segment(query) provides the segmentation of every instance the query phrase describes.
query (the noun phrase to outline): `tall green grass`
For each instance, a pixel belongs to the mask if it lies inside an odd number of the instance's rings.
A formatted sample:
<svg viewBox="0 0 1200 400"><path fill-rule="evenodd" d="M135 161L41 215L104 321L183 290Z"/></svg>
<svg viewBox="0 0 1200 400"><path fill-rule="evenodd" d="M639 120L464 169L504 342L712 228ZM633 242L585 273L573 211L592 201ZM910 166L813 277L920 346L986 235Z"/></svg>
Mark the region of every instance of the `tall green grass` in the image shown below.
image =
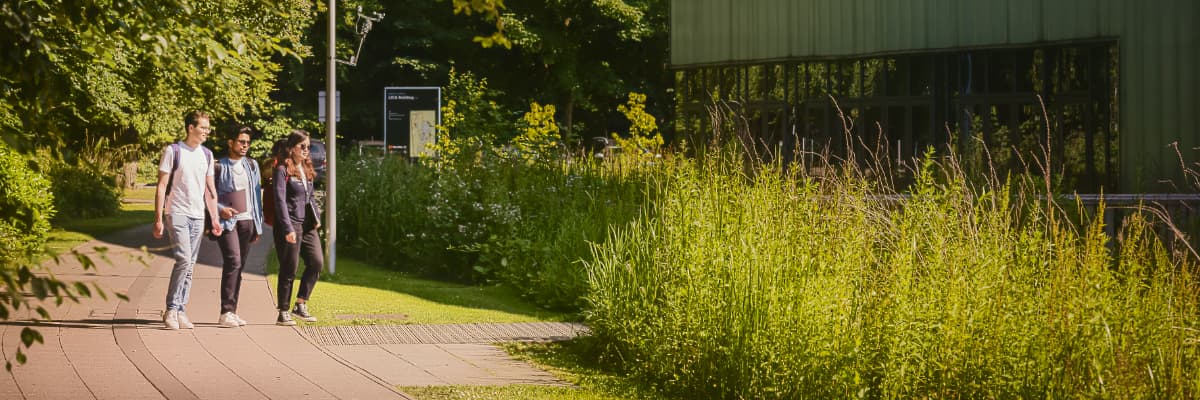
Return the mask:
<svg viewBox="0 0 1200 400"><path fill-rule="evenodd" d="M588 269L588 324L607 349L606 358L669 394L685 398L1012 398L1016 397L1191 398L1200 394L1200 328L1196 260L1171 254L1156 237L1152 223L1138 213L1126 219L1115 242L1104 234L1102 214L1077 227L1068 223L1059 207L1027 180L970 180L953 164L927 160L915 169L907 199L900 202L891 189L849 167L817 177L787 174L769 166L749 175L739 156L716 152L693 162L682 162L653 181L659 198L644 209L644 218L612 227L608 240L596 244Z"/></svg>

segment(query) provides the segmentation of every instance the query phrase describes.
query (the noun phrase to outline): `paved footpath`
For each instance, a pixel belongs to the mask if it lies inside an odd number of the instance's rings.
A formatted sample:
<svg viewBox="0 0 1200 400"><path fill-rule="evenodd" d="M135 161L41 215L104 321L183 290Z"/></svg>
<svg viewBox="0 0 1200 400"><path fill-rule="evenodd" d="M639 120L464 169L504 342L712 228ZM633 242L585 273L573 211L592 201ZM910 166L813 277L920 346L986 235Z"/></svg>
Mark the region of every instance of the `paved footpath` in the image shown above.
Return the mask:
<svg viewBox="0 0 1200 400"><path fill-rule="evenodd" d="M59 306L46 305L55 322L31 323L27 310L0 324L0 350L6 360L11 360L21 342L20 333L24 327L35 326L46 341L27 350L28 363L14 367L11 373L0 371L0 399L408 399L395 387L458 384L491 385L516 383L566 385L548 373L512 359L491 343L513 340L558 340L587 332L581 325L558 323L377 326L351 327L275 326L274 293L263 272L270 240L261 240L254 246L241 288L239 314L250 323L242 328L223 328L216 325L219 309L220 253L214 241L205 240L195 270L188 314L197 327L192 330L166 331L160 321L172 260L166 252L166 240L153 240L148 224L82 245L90 254L94 246L105 246L110 263L98 260L99 269L84 271L76 260L63 260L62 264L49 263L48 270L64 281L97 282L110 292L126 293L130 300L89 298ZM140 250L143 244L149 248L150 255Z"/></svg>

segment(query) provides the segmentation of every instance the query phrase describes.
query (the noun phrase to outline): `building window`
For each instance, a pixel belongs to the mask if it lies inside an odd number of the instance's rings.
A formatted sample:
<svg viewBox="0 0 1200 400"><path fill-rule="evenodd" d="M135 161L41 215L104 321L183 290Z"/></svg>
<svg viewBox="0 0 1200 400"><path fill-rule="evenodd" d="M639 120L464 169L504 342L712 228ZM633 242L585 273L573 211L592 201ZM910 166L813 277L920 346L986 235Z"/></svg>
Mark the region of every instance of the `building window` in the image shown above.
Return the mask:
<svg viewBox="0 0 1200 400"><path fill-rule="evenodd" d="M910 54L875 57L695 68L678 70L680 89L677 132L688 134L693 142L702 141L711 134L708 110L718 103L742 113L763 160L799 161L798 153L828 151L832 156L844 155L848 146L871 146L871 150L886 149L886 157L910 161L931 147L943 155L952 149L962 155L967 165L982 168L990 162L1001 175L1014 170L1042 174L1035 161L1050 156L1051 173L1063 191L1118 193L1118 98L1118 48L1114 41L1045 46Z"/></svg>

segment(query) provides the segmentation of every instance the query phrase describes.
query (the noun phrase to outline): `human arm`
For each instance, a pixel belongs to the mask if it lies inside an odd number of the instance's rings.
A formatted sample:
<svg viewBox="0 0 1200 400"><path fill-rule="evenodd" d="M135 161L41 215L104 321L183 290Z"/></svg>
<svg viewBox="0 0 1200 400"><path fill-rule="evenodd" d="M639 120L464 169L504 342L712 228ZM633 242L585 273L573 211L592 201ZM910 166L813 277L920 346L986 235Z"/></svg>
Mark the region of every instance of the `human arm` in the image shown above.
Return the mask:
<svg viewBox="0 0 1200 400"><path fill-rule="evenodd" d="M205 200L206 206L210 215L218 215L217 212L218 206L214 178L212 174L206 176L206 181ZM211 228L213 236L219 236L223 233L223 228L221 228L219 219L215 218L211 218Z"/></svg>
<svg viewBox="0 0 1200 400"><path fill-rule="evenodd" d="M291 213L288 206L287 197L287 193L288 177L285 166L281 164L276 166L273 170L272 187L267 190L274 190L275 214L275 229L282 229L285 233L285 240L290 243L296 243L296 235L295 230L291 223Z"/></svg>
<svg viewBox="0 0 1200 400"><path fill-rule="evenodd" d="M157 239L162 238L164 231L163 212L165 207L166 187L171 173L159 171L158 180L156 187L154 213L154 218L153 237Z"/></svg>
<svg viewBox="0 0 1200 400"><path fill-rule="evenodd" d="M167 190L173 170L173 154L171 146L167 146L163 151L160 161L158 179L156 187L155 196L154 226L152 232L154 238L161 239L164 232L164 227L163 216L166 204Z"/></svg>

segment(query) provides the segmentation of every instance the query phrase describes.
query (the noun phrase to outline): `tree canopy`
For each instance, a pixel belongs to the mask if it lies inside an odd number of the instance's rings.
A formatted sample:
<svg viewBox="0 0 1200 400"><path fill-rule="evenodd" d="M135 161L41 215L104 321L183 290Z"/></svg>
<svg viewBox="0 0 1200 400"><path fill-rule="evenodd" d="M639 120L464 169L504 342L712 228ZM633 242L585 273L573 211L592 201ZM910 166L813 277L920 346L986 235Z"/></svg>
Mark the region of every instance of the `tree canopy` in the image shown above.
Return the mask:
<svg viewBox="0 0 1200 400"><path fill-rule="evenodd" d="M666 69L667 7L666 0L605 0L571 1L514 0L481 3L496 5L482 18L479 11L455 13L467 0L455 0L455 8L426 0L365 0L342 6L345 10L361 4L365 12L384 12L387 17L375 24L358 57L357 67L339 68L338 86L342 101L342 117L338 131L351 139L379 138L382 131L381 93L384 86L448 86L451 69L487 80L490 96L510 121L518 121L532 102L556 105L558 122L569 139L608 135L614 131L623 132L627 122L616 110L631 92L647 93L649 112L662 118L669 114L671 75ZM293 104L294 113L316 114L316 91L324 90L325 62L315 57L286 66L277 97ZM354 11L343 11L339 39L339 58L348 59L357 44L352 31ZM483 39L498 31L512 48L501 45L481 46ZM324 36L325 23L314 23L309 35ZM505 140L516 132L498 132L497 139ZM317 54L325 51L322 43L315 43Z"/></svg>
<svg viewBox="0 0 1200 400"><path fill-rule="evenodd" d="M181 117L188 109L202 109L219 116L252 113L269 105L269 93L274 87L281 57L301 57L309 53L303 34L314 14L313 3L305 0L41 0L2 3L0 11L0 99L0 131L5 141L20 148L72 146L94 137L122 138L125 143L157 144L176 138L182 130Z"/></svg>

